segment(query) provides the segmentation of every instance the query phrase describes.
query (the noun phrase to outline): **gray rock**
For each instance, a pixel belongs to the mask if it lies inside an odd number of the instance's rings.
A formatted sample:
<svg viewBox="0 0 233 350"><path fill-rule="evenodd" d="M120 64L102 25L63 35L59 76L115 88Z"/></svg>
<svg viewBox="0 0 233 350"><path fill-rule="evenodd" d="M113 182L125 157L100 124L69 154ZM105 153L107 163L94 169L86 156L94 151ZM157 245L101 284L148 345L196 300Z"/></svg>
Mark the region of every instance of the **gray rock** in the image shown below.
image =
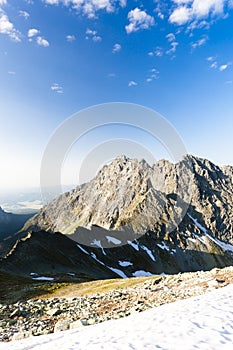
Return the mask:
<svg viewBox="0 0 233 350"><path fill-rule="evenodd" d="M83 326L83 322L82 324L81 320L77 320L75 321L70 323L70 329L74 329L79 328Z"/></svg>
<svg viewBox="0 0 233 350"><path fill-rule="evenodd" d="M50 316L56 316L62 313L62 311L58 308L52 308L54 309L50 309L46 311L46 315L47 314Z"/></svg>
<svg viewBox="0 0 233 350"><path fill-rule="evenodd" d="M55 325L54 329L54 333L62 331L68 330L70 326L70 321L68 320L62 320L58 321Z"/></svg>
<svg viewBox="0 0 233 350"><path fill-rule="evenodd" d="M12 338L13 341L20 340L30 337L32 334L29 330L28 332L19 332L14 334Z"/></svg>

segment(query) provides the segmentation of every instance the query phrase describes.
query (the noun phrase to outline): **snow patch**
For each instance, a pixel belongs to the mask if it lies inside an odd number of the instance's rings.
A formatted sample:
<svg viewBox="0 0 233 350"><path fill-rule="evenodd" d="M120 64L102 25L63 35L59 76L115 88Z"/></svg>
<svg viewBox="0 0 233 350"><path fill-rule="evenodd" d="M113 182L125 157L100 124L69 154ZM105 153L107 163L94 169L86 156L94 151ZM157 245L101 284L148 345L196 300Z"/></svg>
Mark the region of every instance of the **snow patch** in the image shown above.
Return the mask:
<svg viewBox="0 0 233 350"><path fill-rule="evenodd" d="M149 272L147 272L143 270L138 270L140 271L135 271L133 274L134 277L147 277L152 276L154 275Z"/></svg>
<svg viewBox="0 0 233 350"><path fill-rule="evenodd" d="M108 241L108 243L112 243L116 245L118 245L122 243L119 239L114 238L116 237L106 236L106 238Z"/></svg>
<svg viewBox="0 0 233 350"><path fill-rule="evenodd" d="M114 272L118 275L123 278L128 278L124 273L124 272L118 269L111 267L107 265L103 262L98 259L96 255L93 252L90 254L92 258L102 265Z"/></svg>
<svg viewBox="0 0 233 350"><path fill-rule="evenodd" d="M137 251L139 251L138 241L137 244L133 242L128 240L127 243L131 246Z"/></svg>
<svg viewBox="0 0 233 350"><path fill-rule="evenodd" d="M133 263L132 263L128 261L118 261L118 264L123 267L133 266Z"/></svg>
<svg viewBox="0 0 233 350"><path fill-rule="evenodd" d="M221 241L216 238L213 237L208 234L207 235L209 238L210 239L216 244L221 247L224 251L229 251L233 252L233 246L231 244L227 243Z"/></svg>
<svg viewBox="0 0 233 350"><path fill-rule="evenodd" d="M48 281L52 281L55 279L51 277L42 276L38 276L40 277L34 277L31 279L35 280Z"/></svg>
<svg viewBox="0 0 233 350"><path fill-rule="evenodd" d="M128 278L123 271L120 270L112 267L107 266L108 268L117 274L121 277L124 278Z"/></svg>
<svg viewBox="0 0 233 350"><path fill-rule="evenodd" d="M205 228L199 223L198 223L197 219L193 218L189 213L187 214L189 217L201 231L205 234L207 234L208 233L206 229L207 228Z"/></svg>
<svg viewBox="0 0 233 350"><path fill-rule="evenodd" d="M157 246L164 250L168 251L169 253L170 249L167 245L166 245L164 241L162 242L160 243L162 244L157 244Z"/></svg>
<svg viewBox="0 0 233 350"><path fill-rule="evenodd" d="M150 258L154 261L156 261L156 260L151 250L146 247L147 246L141 245L140 246L145 252L146 250L146 252Z"/></svg>
<svg viewBox="0 0 233 350"><path fill-rule="evenodd" d="M100 240L97 240L95 238L91 244L92 245L94 245L100 248L101 248L103 254L106 255L106 254L103 248Z"/></svg>
<svg viewBox="0 0 233 350"><path fill-rule="evenodd" d="M81 250L86 254L89 255L89 252L84 249L83 247L78 244L77 243L77 247Z"/></svg>
<svg viewBox="0 0 233 350"><path fill-rule="evenodd" d="M211 240L216 244L221 247L224 251L229 251L233 252L233 245L232 245L229 243L227 243L223 242L216 238L212 237L204 227L198 223L199 222L195 219L188 213L188 215L193 221L198 228ZM196 238L200 240L204 243L206 243L201 238L193 233L193 234Z"/></svg>

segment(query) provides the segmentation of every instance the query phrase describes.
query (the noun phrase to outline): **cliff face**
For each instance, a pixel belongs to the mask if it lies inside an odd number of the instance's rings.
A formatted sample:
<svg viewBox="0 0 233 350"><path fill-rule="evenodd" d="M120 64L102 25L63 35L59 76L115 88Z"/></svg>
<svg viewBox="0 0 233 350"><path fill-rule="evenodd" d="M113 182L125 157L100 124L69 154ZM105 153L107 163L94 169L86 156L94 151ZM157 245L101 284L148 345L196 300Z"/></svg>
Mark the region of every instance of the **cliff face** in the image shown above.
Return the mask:
<svg viewBox="0 0 233 350"><path fill-rule="evenodd" d="M206 160L191 156L187 156L177 164L173 164L166 161L159 161L152 168L144 161L130 160L123 156L103 168L92 181L78 187L69 193L65 193L40 210L38 214L27 223L27 227L43 229L53 232L57 231L68 235L75 233L78 227L89 227L97 225L106 229L120 229L125 226L130 226L136 234L144 233L149 230L154 231L159 236L158 226L163 226L164 231L170 232L177 228L184 217L190 222L187 213L197 215L200 222L213 236L233 244L233 167L219 167Z"/></svg>

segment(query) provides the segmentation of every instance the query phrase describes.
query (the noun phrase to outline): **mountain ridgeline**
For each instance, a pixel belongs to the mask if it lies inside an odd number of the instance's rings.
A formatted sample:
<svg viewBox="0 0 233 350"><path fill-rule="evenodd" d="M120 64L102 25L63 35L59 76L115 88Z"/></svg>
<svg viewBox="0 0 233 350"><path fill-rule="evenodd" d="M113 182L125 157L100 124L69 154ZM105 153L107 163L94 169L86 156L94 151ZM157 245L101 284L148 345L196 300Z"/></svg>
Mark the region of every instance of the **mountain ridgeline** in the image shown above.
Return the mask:
<svg viewBox="0 0 233 350"><path fill-rule="evenodd" d="M188 155L175 164L162 160L150 167L144 160L129 159L124 156L116 158L112 163L103 167L93 180L76 188L70 192L63 194L43 207L39 212L26 223L17 240L8 250L1 251L0 270L30 277L30 272L39 275L46 274L56 279L65 274L70 274L79 280L135 276L166 273L175 273L184 271L206 270L216 267L223 267L233 264L233 166L219 167L207 160Z"/></svg>

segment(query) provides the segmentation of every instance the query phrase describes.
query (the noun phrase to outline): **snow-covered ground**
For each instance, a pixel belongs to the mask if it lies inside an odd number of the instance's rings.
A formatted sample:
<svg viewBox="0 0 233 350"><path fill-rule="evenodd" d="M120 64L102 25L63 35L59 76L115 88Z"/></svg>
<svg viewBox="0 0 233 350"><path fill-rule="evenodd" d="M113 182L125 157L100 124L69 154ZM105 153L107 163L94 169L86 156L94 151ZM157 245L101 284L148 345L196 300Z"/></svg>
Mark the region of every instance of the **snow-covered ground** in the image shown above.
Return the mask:
<svg viewBox="0 0 233 350"><path fill-rule="evenodd" d="M185 300L179 301L156 308L118 320L110 321L104 323L49 335L28 338L22 341L16 341L6 344L2 344L0 348L11 350L41 350L45 349L54 350L60 349L65 350L77 350L81 349L85 350L116 349L120 350L133 349L153 349L186 350L195 349L218 350L233 349L233 285L228 286L214 291L205 295Z"/></svg>

